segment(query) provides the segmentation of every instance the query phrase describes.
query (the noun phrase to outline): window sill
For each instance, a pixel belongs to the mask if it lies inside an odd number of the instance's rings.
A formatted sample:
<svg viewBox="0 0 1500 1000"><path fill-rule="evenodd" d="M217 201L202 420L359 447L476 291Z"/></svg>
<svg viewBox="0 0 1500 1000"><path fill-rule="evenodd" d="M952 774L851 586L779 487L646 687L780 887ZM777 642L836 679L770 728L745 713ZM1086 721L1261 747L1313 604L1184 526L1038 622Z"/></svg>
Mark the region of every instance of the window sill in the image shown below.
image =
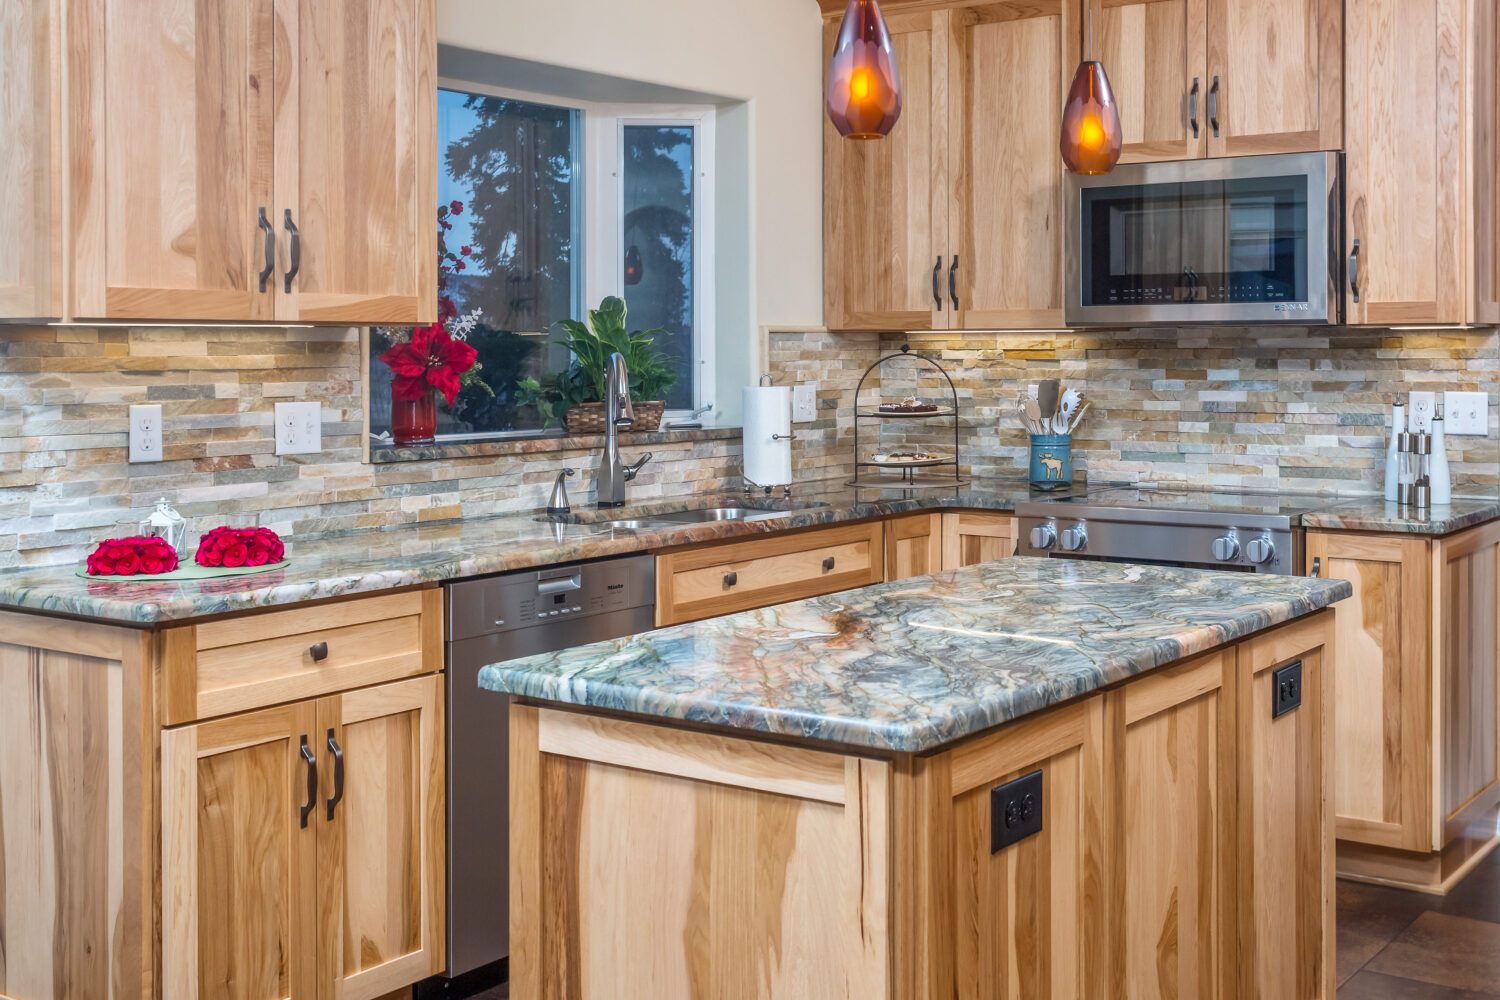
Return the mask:
<svg viewBox="0 0 1500 1000"><path fill-rule="evenodd" d="M373 464L539 454L587 450L603 448L606 436L600 435L531 437L483 441L441 442L429 446L400 448L390 445L371 442L369 460ZM621 432L620 444L633 448L643 446L683 442L738 439L743 435L740 427L708 427L644 432Z"/></svg>

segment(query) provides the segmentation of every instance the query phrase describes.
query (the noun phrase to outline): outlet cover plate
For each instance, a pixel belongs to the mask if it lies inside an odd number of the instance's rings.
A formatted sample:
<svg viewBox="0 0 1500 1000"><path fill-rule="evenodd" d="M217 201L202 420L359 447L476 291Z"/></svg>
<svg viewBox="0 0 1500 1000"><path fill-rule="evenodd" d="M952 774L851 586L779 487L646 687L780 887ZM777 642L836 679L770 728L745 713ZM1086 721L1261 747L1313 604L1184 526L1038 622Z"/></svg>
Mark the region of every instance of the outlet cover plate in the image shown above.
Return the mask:
<svg viewBox="0 0 1500 1000"><path fill-rule="evenodd" d="M1411 392L1409 396L1408 412L1408 431L1430 433L1432 428L1432 420L1435 414L1436 396L1435 392Z"/></svg>
<svg viewBox="0 0 1500 1000"><path fill-rule="evenodd" d="M1273 691L1272 718L1276 719L1300 707L1302 695L1302 681L1303 663L1299 660L1276 669L1273 673Z"/></svg>
<svg viewBox="0 0 1500 1000"><path fill-rule="evenodd" d="M802 384L793 387L792 398L793 418L794 422L810 422L816 419L816 384Z"/></svg>
<svg viewBox="0 0 1500 1000"><path fill-rule="evenodd" d="M992 854L1040 832L1043 827L1043 770L1038 770L991 789L991 844Z"/></svg>
<svg viewBox="0 0 1500 1000"><path fill-rule="evenodd" d="M128 462L133 463L161 462L163 458L162 431L162 408L160 404L136 404L129 407L129 449Z"/></svg>
<svg viewBox="0 0 1500 1000"><path fill-rule="evenodd" d="M1483 392L1444 392L1444 422L1446 435L1488 436L1489 404L1488 394Z"/></svg>
<svg viewBox="0 0 1500 1000"><path fill-rule="evenodd" d="M277 455L283 455L317 453L321 451L321 404L316 402L277 402L275 406L275 450Z"/></svg>

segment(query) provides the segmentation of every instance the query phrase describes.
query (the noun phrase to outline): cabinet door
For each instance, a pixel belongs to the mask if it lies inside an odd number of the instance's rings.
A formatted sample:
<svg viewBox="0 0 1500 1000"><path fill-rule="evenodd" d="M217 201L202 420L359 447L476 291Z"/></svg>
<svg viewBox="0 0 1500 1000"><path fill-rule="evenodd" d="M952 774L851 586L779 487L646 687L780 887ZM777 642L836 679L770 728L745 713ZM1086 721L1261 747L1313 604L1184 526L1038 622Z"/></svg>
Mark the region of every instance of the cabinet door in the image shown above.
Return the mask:
<svg viewBox="0 0 1500 1000"><path fill-rule="evenodd" d="M444 791L439 676L430 675L324 698L318 702L318 749L322 776L318 841L318 975L321 1000L372 1000L443 970Z"/></svg>
<svg viewBox="0 0 1500 1000"><path fill-rule="evenodd" d="M1107 695L1114 830L1110 839L1117 847L1110 868L1110 911L1113 915L1113 981L1120 985L1114 996L1136 1000L1182 995L1203 999L1234 995L1232 866L1234 856L1234 650L1228 650L1151 675Z"/></svg>
<svg viewBox="0 0 1500 1000"><path fill-rule="evenodd" d="M946 259L948 239L946 207L946 133L947 11L893 12L886 19L902 82L904 109L889 137L874 141L852 141L840 136L829 121L824 122L825 262L825 324L833 329L914 330L947 328ZM840 22L836 17L825 24L824 49L830 55Z"/></svg>
<svg viewBox="0 0 1500 1000"><path fill-rule="evenodd" d="M427 324L436 320L437 240L435 0L276 0L278 76L274 219L280 245L276 316L285 322Z"/></svg>
<svg viewBox="0 0 1500 1000"><path fill-rule="evenodd" d="M316 875L317 790L315 765L306 758L316 747L316 703L306 701L161 733L162 869L162 975L164 1000L223 998L227 1000L313 1000L315 993L315 907L321 890Z"/></svg>
<svg viewBox="0 0 1500 1000"><path fill-rule="evenodd" d="M258 275L266 263L264 231L258 226L259 212L272 210L273 0L144 0L130 4L107 3L78 16L72 56L79 64L70 101L76 149L73 155L74 315L87 319L157 319L179 321L270 320L275 306L272 285L261 288Z"/></svg>
<svg viewBox="0 0 1500 1000"><path fill-rule="evenodd" d="M1346 222L1348 251L1358 268L1346 284L1348 322L1374 325L1463 322L1462 296L1464 255L1460 117L1462 101L1460 39L1463 0L1365 0L1348 6L1346 40L1347 53Z"/></svg>
<svg viewBox="0 0 1500 1000"><path fill-rule="evenodd" d="M1492 818L1500 796L1500 595L1500 523L1494 523L1443 539L1438 545L1435 608L1438 642L1433 670L1438 678L1440 731L1434 743L1442 758L1440 798L1442 812L1436 847L1444 847L1463 834L1475 820L1488 813Z"/></svg>
<svg viewBox="0 0 1500 1000"><path fill-rule="evenodd" d="M1206 152L1207 106L1205 0L1092 0L1096 54L1105 66L1119 106L1123 135L1121 163L1198 158Z"/></svg>
<svg viewBox="0 0 1500 1000"><path fill-rule="evenodd" d="M935 514L922 514L890 519L886 526L886 580L897 580L939 572L942 568L942 516Z"/></svg>
<svg viewBox="0 0 1500 1000"><path fill-rule="evenodd" d="M952 42L949 60L949 157L952 174L948 222L953 253L951 285L957 301L953 327L964 329L1055 328L1063 326L1063 167L1058 148L1058 118L1079 53L1077 4L1014 1L961 7L952 11Z"/></svg>
<svg viewBox="0 0 1500 1000"><path fill-rule="evenodd" d="M6 67L0 85L0 189L7 193L0 201L0 231L6 234L0 245L0 318L41 318L61 316L61 226L53 223L61 218L60 81L51 45L62 34L54 2L9 2L0 9L0 66Z"/></svg>
<svg viewBox="0 0 1500 1000"><path fill-rule="evenodd" d="M1340 149L1343 139L1343 0L1208 0L1208 51L1206 88L1209 156L1297 152ZM1407 0L1389 0L1398 6Z"/></svg>
<svg viewBox="0 0 1500 1000"><path fill-rule="evenodd" d="M944 569L953 569L1008 557L1015 553L1016 537L1016 520L1011 515L961 512L943 514L943 533L942 552Z"/></svg>
<svg viewBox="0 0 1500 1000"><path fill-rule="evenodd" d="M1334 606L1336 642L1330 668L1337 696L1333 716L1338 750L1334 794L1338 838L1367 844L1421 851L1433 849L1430 817L1432 759L1431 738L1432 679L1430 647L1431 575L1429 544L1425 539L1309 531L1306 558L1321 560L1321 576L1351 581L1354 596Z"/></svg>
<svg viewBox="0 0 1500 1000"><path fill-rule="evenodd" d="M1324 664L1332 635L1331 618L1326 612L1253 639L1239 646L1236 685L1236 730L1238 747L1236 900L1238 905L1239 993L1240 997L1331 998L1334 994L1334 831L1331 786L1333 769L1330 686L1325 685ZM1273 718L1273 690L1287 678L1277 672L1300 662L1300 705Z"/></svg>

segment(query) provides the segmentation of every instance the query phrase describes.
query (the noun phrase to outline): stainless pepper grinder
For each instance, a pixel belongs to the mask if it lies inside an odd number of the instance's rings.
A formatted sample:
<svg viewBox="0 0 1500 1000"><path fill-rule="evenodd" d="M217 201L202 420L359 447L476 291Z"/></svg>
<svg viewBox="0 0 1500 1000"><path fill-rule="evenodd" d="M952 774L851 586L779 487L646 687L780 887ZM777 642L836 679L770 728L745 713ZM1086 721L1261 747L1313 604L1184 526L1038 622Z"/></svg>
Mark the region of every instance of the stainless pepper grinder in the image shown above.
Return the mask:
<svg viewBox="0 0 1500 1000"><path fill-rule="evenodd" d="M572 512L565 486L565 479L576 474L574 468L564 468L558 475L546 511L550 515L564 515Z"/></svg>

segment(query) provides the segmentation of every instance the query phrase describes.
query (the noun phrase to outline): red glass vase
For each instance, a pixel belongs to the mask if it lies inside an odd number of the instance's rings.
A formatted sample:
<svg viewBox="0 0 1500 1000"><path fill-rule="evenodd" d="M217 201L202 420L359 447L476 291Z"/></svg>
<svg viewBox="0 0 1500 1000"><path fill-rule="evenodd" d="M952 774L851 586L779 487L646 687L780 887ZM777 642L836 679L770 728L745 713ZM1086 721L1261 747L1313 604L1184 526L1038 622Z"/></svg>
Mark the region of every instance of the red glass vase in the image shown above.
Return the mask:
<svg viewBox="0 0 1500 1000"><path fill-rule="evenodd" d="M392 397L390 422L395 446L402 447L434 444L437 419L436 392L434 388L428 387L419 398L412 400L403 400Z"/></svg>
<svg viewBox="0 0 1500 1000"><path fill-rule="evenodd" d="M1120 159L1122 144L1122 128L1118 108L1102 63L1090 60L1081 63L1077 70L1064 108L1060 141L1061 156L1070 172L1081 175L1100 175L1109 173Z"/></svg>
<svg viewBox="0 0 1500 1000"><path fill-rule="evenodd" d="M841 135L851 139L879 139L889 134L901 115L902 101L899 73L888 30L876 0L850 0L835 43L827 74L826 101L828 115Z"/></svg>

